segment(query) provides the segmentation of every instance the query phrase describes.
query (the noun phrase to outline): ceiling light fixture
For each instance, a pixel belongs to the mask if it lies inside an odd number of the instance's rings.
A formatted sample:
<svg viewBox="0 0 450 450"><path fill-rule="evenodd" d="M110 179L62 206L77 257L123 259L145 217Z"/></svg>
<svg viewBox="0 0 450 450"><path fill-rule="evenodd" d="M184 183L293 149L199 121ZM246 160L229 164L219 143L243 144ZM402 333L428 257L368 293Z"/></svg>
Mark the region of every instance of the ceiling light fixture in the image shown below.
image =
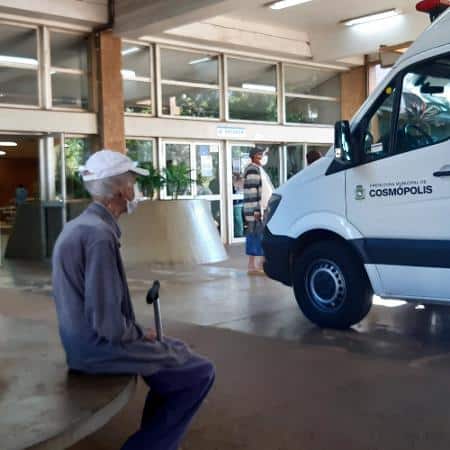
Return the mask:
<svg viewBox="0 0 450 450"><path fill-rule="evenodd" d="M398 9L392 9L378 12L354 18L344 20L339 22L347 26L351 26L365 24L371 22L385 19L394 17L400 15L402 12Z"/></svg>
<svg viewBox="0 0 450 450"><path fill-rule="evenodd" d="M138 47L131 47L122 51L121 54L124 56L138 52L141 49Z"/></svg>
<svg viewBox="0 0 450 450"><path fill-rule="evenodd" d="M311 0L281 0L270 4L269 7L270 8L274 10L281 10L290 7L295 6L313 1Z"/></svg>
<svg viewBox="0 0 450 450"><path fill-rule="evenodd" d="M6 152L4 151L0 151L0 156L2 156L6 155Z"/></svg>
<svg viewBox="0 0 450 450"><path fill-rule="evenodd" d="M210 61L213 58L209 57L206 57L202 58L190 61L189 64L192 65L199 64L201 63Z"/></svg>
<svg viewBox="0 0 450 450"><path fill-rule="evenodd" d="M241 85L243 89L253 90L266 92L275 93L276 91L276 87L268 85L256 84L249 83L245 83Z"/></svg>
<svg viewBox="0 0 450 450"><path fill-rule="evenodd" d="M19 145L16 142L12 141L0 141L0 147L16 147Z"/></svg>

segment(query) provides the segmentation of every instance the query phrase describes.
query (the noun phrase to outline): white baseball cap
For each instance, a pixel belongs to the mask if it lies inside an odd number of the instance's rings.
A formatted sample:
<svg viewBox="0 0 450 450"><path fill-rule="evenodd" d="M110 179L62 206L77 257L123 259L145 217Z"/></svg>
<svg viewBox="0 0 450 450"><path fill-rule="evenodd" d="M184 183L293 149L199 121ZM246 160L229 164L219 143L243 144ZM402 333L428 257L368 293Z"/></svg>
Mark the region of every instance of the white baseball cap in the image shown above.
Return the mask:
<svg viewBox="0 0 450 450"><path fill-rule="evenodd" d="M104 149L94 153L86 162L85 165L79 167L79 171L81 174L84 181L90 181L97 180L120 175L128 172L132 172L136 174L146 176L150 174L148 170L137 167L137 163L133 161L123 153L106 149Z"/></svg>

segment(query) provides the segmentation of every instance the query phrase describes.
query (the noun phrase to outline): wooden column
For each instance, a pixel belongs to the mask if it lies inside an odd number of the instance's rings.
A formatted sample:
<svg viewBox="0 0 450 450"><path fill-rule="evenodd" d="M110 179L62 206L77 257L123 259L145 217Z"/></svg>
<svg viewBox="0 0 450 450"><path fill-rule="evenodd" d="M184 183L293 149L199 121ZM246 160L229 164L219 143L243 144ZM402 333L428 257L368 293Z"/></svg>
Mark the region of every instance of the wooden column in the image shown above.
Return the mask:
<svg viewBox="0 0 450 450"><path fill-rule="evenodd" d="M341 74L341 116L342 120L350 120L359 108L367 98L367 82L366 67L362 66L350 70Z"/></svg>
<svg viewBox="0 0 450 450"><path fill-rule="evenodd" d="M113 35L111 31L100 32L98 41L99 55L99 127L101 147L122 152L125 152L124 107L124 101L121 71L122 66L121 55L121 39Z"/></svg>

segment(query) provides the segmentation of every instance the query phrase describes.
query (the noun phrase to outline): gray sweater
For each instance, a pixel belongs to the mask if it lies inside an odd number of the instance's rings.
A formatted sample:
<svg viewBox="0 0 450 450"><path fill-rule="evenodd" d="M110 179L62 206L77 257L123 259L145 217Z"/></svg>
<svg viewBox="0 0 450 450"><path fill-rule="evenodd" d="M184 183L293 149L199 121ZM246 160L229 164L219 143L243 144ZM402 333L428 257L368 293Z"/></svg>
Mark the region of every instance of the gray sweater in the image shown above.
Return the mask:
<svg viewBox="0 0 450 450"><path fill-rule="evenodd" d="M68 366L72 369L90 373L128 373L150 375L163 368L175 367L184 363L193 355L182 342L166 338L163 343L146 341L142 328L136 322L120 253L120 241L121 231L115 219L107 209L98 203L92 203L83 214L66 225L58 239L53 253L53 289L59 324L60 336L66 353Z"/></svg>

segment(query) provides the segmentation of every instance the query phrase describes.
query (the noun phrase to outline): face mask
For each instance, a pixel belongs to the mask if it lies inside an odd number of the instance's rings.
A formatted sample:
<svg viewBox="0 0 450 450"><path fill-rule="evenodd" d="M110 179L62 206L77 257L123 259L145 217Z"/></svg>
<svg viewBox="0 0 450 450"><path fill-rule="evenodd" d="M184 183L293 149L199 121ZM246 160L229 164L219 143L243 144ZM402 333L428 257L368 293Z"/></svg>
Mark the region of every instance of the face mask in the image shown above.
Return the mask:
<svg viewBox="0 0 450 450"><path fill-rule="evenodd" d="M263 166L267 165L268 161L268 157L266 155L262 157L261 161L261 165Z"/></svg>
<svg viewBox="0 0 450 450"><path fill-rule="evenodd" d="M138 188L137 184L134 184L134 199L130 201L128 199L127 202L127 213L129 214L133 214L136 210L138 206L139 202L142 197L142 195Z"/></svg>

